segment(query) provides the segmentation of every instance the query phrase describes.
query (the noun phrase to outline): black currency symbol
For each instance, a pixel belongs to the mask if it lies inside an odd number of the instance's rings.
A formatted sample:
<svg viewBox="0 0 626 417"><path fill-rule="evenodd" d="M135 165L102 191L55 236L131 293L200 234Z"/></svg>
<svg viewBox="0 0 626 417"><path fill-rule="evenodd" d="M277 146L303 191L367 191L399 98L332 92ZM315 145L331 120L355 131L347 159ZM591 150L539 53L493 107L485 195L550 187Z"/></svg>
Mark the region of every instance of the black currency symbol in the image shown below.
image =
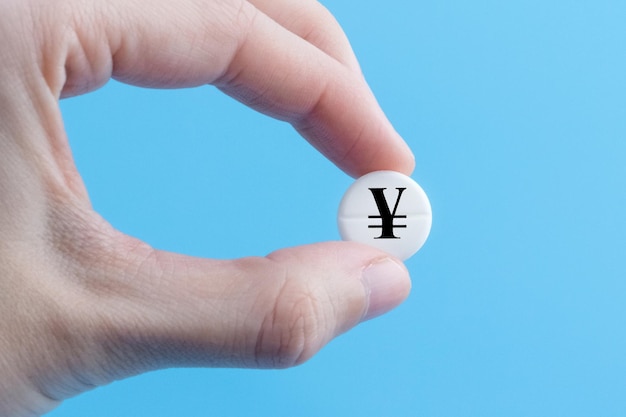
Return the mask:
<svg viewBox="0 0 626 417"><path fill-rule="evenodd" d="M382 228L381 235L375 239L400 239L394 235L394 228L406 228L406 225L394 225L394 219L404 219L408 217L405 215L395 215L402 195L406 188L396 188L398 191L398 195L392 212L390 209L384 194L385 188L369 188L373 196L379 211L379 215L371 215L367 218L374 219L381 219L381 225L369 225L368 228Z"/></svg>

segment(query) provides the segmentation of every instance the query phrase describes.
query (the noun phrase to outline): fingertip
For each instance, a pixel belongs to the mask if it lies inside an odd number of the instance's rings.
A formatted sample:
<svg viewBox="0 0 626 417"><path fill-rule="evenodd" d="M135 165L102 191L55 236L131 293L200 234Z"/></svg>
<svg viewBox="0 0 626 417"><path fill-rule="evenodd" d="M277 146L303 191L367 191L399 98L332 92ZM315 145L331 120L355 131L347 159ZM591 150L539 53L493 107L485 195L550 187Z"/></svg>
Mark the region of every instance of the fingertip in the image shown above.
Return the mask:
<svg viewBox="0 0 626 417"><path fill-rule="evenodd" d="M369 265L363 270L362 277L362 281L367 293L367 307L361 321L365 321L379 316L393 309L403 302L409 295L411 288L411 283L408 271L402 262L388 257L389 258L379 259Z"/></svg>
<svg viewBox="0 0 626 417"><path fill-rule="evenodd" d="M405 150L402 154L402 158L401 168L397 171L409 176L411 176L415 169L416 165L416 161L415 156L413 152L407 143L403 140L402 140L405 146Z"/></svg>
<svg viewBox="0 0 626 417"><path fill-rule="evenodd" d="M389 170L398 172L408 176L411 176L415 168L415 157L412 151L409 147L408 144L401 139L397 139L394 151L389 152L387 159L374 161L371 167L361 174L362 175L375 171Z"/></svg>
<svg viewBox="0 0 626 417"><path fill-rule="evenodd" d="M398 134L395 133L388 136L387 141L381 140L379 144L372 144L369 146L362 146L358 150L356 146L352 151L352 154L347 156L341 161L337 165L354 178L358 178L371 172L378 171L395 171L411 177L415 167L415 157L409 146Z"/></svg>

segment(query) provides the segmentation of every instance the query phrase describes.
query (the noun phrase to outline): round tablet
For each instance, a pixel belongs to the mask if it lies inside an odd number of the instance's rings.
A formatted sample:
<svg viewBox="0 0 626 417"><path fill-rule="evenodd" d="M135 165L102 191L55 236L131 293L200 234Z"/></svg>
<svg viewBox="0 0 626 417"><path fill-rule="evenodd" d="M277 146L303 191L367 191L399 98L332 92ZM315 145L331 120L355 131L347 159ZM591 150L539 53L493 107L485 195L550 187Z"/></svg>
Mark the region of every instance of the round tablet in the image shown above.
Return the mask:
<svg viewBox="0 0 626 417"><path fill-rule="evenodd" d="M392 171L377 171L365 175L354 182L346 192L340 204L338 214L338 229L343 240L365 243L385 251L403 260L407 259L417 252L424 244L430 232L432 221L432 212L428 198L422 188L408 176Z"/></svg>

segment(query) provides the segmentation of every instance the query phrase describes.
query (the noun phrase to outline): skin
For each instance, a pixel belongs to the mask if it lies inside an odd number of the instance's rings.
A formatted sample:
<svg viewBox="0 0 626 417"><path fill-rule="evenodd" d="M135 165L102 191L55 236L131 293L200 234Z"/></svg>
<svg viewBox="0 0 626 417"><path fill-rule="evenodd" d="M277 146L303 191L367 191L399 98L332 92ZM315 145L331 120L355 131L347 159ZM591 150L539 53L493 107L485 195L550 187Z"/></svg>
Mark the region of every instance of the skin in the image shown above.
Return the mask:
<svg viewBox="0 0 626 417"><path fill-rule="evenodd" d="M112 381L159 368L189 366L283 368L303 363L333 338L361 322L392 309L406 298L411 285L407 271L399 261L373 248L346 242L329 242L280 250L265 257L224 261L194 258L160 251L115 230L92 209L86 190L74 164L59 109L59 99L92 91L112 78L138 86L173 88L211 84L260 112L288 122L311 144L352 177L383 168L410 174L415 164L411 152L383 114L364 79L346 37L330 13L314 0L154 0L148 3L137 0L3 0L0 7L0 237L0 416L38 416L54 408L63 400Z"/></svg>

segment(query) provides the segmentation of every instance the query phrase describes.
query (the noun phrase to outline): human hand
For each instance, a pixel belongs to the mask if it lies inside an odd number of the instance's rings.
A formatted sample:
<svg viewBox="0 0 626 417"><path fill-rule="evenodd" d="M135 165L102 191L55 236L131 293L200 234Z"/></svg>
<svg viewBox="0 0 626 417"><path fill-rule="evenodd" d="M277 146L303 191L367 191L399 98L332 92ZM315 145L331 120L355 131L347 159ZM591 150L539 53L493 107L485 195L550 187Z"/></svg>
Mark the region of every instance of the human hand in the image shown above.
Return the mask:
<svg viewBox="0 0 626 417"><path fill-rule="evenodd" d="M352 243L332 242L280 250L265 257L223 261L195 258L159 251L116 230L94 212L81 179L73 163L58 104L59 98L85 93L103 85L111 77L133 85L169 88L211 84L255 109L290 123L315 147L353 177L382 168L410 174L414 164L411 153L384 116L364 80L344 34L331 15L315 0L186 0L174 1L5 0L0 5L0 263L0 416L37 416L55 407L62 400L99 385L150 370L174 366L289 367L307 360L332 338L364 320L388 311L406 298L411 284L402 263L375 249Z"/></svg>

